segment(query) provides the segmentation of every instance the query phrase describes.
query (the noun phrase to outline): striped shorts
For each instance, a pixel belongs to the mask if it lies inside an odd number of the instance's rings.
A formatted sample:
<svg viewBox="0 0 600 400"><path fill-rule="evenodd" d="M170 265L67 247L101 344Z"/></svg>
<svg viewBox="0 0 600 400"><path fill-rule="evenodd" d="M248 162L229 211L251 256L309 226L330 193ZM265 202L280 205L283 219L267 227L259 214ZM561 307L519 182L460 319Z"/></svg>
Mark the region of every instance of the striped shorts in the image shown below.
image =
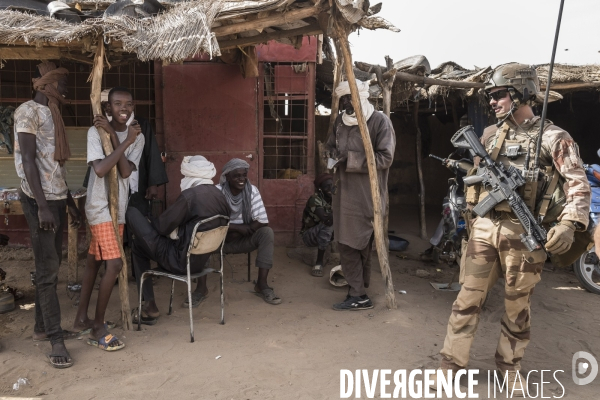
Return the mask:
<svg viewBox="0 0 600 400"><path fill-rule="evenodd" d="M92 236L90 243L89 254L94 255L97 261L103 260L120 259L121 255L118 242L114 232L114 230L112 222L107 222L95 225L90 225ZM122 242L123 236L124 224L119 224L119 231Z"/></svg>

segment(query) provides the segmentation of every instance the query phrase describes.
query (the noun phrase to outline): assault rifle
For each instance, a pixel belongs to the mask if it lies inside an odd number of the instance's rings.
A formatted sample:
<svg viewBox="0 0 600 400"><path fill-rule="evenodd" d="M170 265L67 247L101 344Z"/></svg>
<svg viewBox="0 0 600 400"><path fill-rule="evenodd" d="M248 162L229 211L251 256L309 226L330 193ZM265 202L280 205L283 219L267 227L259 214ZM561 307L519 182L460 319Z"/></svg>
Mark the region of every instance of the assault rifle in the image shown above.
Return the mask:
<svg viewBox="0 0 600 400"><path fill-rule="evenodd" d="M451 139L451 143L457 148L464 148L469 150L473 156L480 156L481 162L476 174L462 179L468 187L478 183L488 189L488 195L475 206L473 210L478 216L483 217L502 201L507 201L511 209L525 230L520 236L521 240L530 252L542 248L546 251L544 247L547 237L546 231L537 221L516 190L526 183L520 170L511 165L507 169L502 163L498 163L493 160L482 145L472 126L466 126L455 133Z"/></svg>

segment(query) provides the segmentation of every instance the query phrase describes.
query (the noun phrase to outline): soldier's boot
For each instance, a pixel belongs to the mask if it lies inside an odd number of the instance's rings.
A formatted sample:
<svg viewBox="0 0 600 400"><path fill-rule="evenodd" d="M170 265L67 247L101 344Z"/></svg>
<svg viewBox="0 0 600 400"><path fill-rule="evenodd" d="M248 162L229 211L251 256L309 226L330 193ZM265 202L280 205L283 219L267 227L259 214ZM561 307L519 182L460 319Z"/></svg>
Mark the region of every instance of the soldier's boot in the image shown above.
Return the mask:
<svg viewBox="0 0 600 400"><path fill-rule="evenodd" d="M526 397L526 387L525 389L526 381L518 370L507 370L505 371L498 369L498 371L501 375L506 385L507 390L507 394L511 397Z"/></svg>
<svg viewBox="0 0 600 400"><path fill-rule="evenodd" d="M456 376L457 372L464 369L447 358L443 357L441 365L437 370L436 376L434 377L433 384L429 386L435 393L438 388L438 381L440 384L439 388L443 388L444 386L443 382L449 382L450 387L454 383Z"/></svg>

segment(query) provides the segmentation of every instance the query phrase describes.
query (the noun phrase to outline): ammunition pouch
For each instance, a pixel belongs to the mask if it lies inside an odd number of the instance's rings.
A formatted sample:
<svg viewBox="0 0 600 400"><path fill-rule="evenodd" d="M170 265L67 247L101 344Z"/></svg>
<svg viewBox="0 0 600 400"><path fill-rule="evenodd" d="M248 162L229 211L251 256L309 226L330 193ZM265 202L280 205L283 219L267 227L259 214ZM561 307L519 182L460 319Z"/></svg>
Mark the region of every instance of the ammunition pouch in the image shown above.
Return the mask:
<svg viewBox="0 0 600 400"><path fill-rule="evenodd" d="M476 205L479 201L481 186L480 184L475 184L471 186L465 186L465 197L467 204L472 205ZM470 176L475 175L478 169L477 167L473 167L467 172L466 177Z"/></svg>

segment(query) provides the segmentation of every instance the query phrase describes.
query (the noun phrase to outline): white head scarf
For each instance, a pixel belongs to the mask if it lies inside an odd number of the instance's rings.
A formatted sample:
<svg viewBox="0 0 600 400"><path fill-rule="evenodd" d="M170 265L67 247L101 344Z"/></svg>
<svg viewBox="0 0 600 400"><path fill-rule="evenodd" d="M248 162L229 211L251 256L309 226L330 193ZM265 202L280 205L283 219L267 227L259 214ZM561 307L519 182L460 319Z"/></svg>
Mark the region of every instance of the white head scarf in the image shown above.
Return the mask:
<svg viewBox="0 0 600 400"><path fill-rule="evenodd" d="M205 184L214 185L212 179L216 174L216 170L214 164L201 155L184 157L181 166L181 172L184 177L181 182L180 186L182 191L198 185Z"/></svg>
<svg viewBox="0 0 600 400"><path fill-rule="evenodd" d="M213 163L208 161L205 157L199 155L195 156L185 156L181 165L181 172L184 176L180 185L182 191L200 185L214 185L212 179L216 174L216 170ZM172 240L176 240L179 238L178 233L178 227L171 232L169 236Z"/></svg>
<svg viewBox="0 0 600 400"><path fill-rule="evenodd" d="M358 88L362 111L366 121L368 121L374 111L374 106L368 101L369 95L369 83L358 80L356 82ZM351 94L351 93L348 81L342 81L335 90L337 96L340 97ZM349 115L344 111L342 115L343 123L348 126L354 126L359 125L355 114Z"/></svg>

